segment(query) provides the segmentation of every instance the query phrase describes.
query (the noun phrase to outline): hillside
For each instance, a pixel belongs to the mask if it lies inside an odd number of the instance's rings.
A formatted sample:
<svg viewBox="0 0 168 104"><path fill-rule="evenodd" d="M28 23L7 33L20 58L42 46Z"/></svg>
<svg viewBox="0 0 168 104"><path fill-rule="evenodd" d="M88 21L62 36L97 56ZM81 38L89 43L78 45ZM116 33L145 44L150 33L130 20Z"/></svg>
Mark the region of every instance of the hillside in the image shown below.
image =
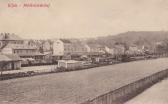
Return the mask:
<svg viewBox="0 0 168 104"><path fill-rule="evenodd" d="M168 31L128 31L128 32L117 34L119 35L115 35L111 36L113 35L108 36L100 37L93 39L93 38L88 40L87 43L95 43L105 45L109 47L112 47L116 42L120 42L125 43L129 45L134 44L138 46L145 45L152 46L154 43L159 42L164 40L168 40Z"/></svg>

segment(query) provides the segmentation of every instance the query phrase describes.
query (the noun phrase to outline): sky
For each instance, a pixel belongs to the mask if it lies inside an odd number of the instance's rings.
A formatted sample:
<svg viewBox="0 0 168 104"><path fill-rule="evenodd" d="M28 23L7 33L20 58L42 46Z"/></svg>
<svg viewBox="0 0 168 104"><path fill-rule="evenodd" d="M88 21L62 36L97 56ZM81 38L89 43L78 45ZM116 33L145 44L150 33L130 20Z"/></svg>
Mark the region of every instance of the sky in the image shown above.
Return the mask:
<svg viewBox="0 0 168 104"><path fill-rule="evenodd" d="M38 39L51 38L77 38L94 37L110 35L114 35L120 33L128 31L168 31L168 0L0 0L0 32L5 32L14 33L24 38L34 38ZM41 8L36 7L28 8L19 7L13 8L7 6L12 3L19 5L28 4L49 4L48 8L43 7Z"/></svg>

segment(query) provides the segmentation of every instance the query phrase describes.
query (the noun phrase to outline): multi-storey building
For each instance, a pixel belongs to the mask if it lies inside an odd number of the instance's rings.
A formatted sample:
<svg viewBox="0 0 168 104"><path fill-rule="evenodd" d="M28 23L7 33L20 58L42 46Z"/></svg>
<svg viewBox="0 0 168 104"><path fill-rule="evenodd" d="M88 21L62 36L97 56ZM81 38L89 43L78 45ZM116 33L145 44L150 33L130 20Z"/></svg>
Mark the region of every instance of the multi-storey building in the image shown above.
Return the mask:
<svg viewBox="0 0 168 104"><path fill-rule="evenodd" d="M1 33L0 36L0 48L4 48L7 44L24 44L24 40L23 40L18 36L12 33L13 34L7 33Z"/></svg>
<svg viewBox="0 0 168 104"><path fill-rule="evenodd" d="M49 40L44 40L42 43L41 47L43 52L43 53L48 54L52 54L53 52L53 41Z"/></svg>
<svg viewBox="0 0 168 104"><path fill-rule="evenodd" d="M59 56L70 55L81 55L86 53L87 52L87 48L85 44L80 41L75 39L76 40L64 39L60 39L53 42L53 55Z"/></svg>
<svg viewBox="0 0 168 104"><path fill-rule="evenodd" d="M36 47L32 47L27 45L20 45L12 44L8 44L7 46L3 48L2 53L9 54L16 54L20 56L22 58L30 58L39 59L43 59L44 55L40 53Z"/></svg>
<svg viewBox="0 0 168 104"><path fill-rule="evenodd" d="M110 51L111 50L107 47L102 45L94 44L88 44L84 43L81 41L77 39L61 39L54 41L53 46L53 55L57 56L72 55L96 55L100 54L109 53Z"/></svg>
<svg viewBox="0 0 168 104"><path fill-rule="evenodd" d="M57 56L61 56L66 55L72 53L72 42L71 44L70 40L64 39L60 39L53 42L53 55Z"/></svg>
<svg viewBox="0 0 168 104"><path fill-rule="evenodd" d="M42 59L44 55L40 53L37 47L29 45L30 44L26 44L24 40L18 36L14 34L4 33L3 35L1 32L0 39L1 44L2 42L1 48L1 52L5 54L16 54L20 56L22 58L31 58L38 59Z"/></svg>

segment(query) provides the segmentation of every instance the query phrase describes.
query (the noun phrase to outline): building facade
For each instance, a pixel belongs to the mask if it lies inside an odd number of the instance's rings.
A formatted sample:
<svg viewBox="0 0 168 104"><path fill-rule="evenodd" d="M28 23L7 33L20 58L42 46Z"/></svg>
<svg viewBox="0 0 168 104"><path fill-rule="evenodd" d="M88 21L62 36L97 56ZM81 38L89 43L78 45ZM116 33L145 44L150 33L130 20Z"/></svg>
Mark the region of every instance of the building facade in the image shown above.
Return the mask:
<svg viewBox="0 0 168 104"><path fill-rule="evenodd" d="M7 33L0 33L0 48L4 48L7 44L24 44L24 40L23 40L18 36L12 33L13 34Z"/></svg>
<svg viewBox="0 0 168 104"><path fill-rule="evenodd" d="M58 56L62 56L68 54L72 52L72 45L70 41L68 41L70 40L60 39L53 42L53 55Z"/></svg>
<svg viewBox="0 0 168 104"><path fill-rule="evenodd" d="M17 54L18 55L22 58L28 58L39 59L43 59L44 55L40 53L36 47L33 47L25 45L21 44L23 45L9 44L7 46L3 48L1 52L5 54Z"/></svg>
<svg viewBox="0 0 168 104"><path fill-rule="evenodd" d="M0 67L1 71L12 70L16 70L21 68L21 60L19 56L15 54L0 54Z"/></svg>
<svg viewBox="0 0 168 104"><path fill-rule="evenodd" d="M98 54L101 54L110 53L110 48L109 48L106 46L98 44L88 44L86 45L88 54L94 54L92 55L96 54L94 55Z"/></svg>
<svg viewBox="0 0 168 104"><path fill-rule="evenodd" d="M59 56L70 55L81 55L87 52L87 47L81 42L77 40L76 41L72 40L62 39L60 39L53 42L53 55Z"/></svg>

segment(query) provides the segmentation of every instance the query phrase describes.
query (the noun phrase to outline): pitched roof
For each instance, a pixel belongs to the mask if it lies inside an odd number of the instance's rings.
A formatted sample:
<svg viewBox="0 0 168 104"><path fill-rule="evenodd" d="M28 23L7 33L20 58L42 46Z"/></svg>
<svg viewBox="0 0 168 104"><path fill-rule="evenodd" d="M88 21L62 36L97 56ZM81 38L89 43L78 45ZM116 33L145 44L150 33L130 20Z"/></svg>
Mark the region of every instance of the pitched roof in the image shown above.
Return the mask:
<svg viewBox="0 0 168 104"><path fill-rule="evenodd" d="M11 61L11 59L5 55L4 54L0 54L0 62L5 61Z"/></svg>
<svg viewBox="0 0 168 104"><path fill-rule="evenodd" d="M86 44L91 48L105 48L105 46L98 44Z"/></svg>
<svg viewBox="0 0 168 104"><path fill-rule="evenodd" d="M84 47L86 45L80 41L72 41L72 46L75 47Z"/></svg>
<svg viewBox="0 0 168 104"><path fill-rule="evenodd" d="M71 41L67 39L59 39L64 43L71 43Z"/></svg>
<svg viewBox="0 0 168 104"><path fill-rule="evenodd" d="M28 53L23 54L19 54L19 56L44 56L46 55L39 52L35 52L37 53L26 54Z"/></svg>
<svg viewBox="0 0 168 104"><path fill-rule="evenodd" d="M7 44L7 46L5 48L20 49L35 49L37 48L32 46L21 44L22 45L14 44Z"/></svg>
<svg viewBox="0 0 168 104"><path fill-rule="evenodd" d="M22 59L17 55L15 54L5 54L7 57L14 61L17 61Z"/></svg>
<svg viewBox="0 0 168 104"><path fill-rule="evenodd" d="M15 54L0 54L0 62L5 61L17 61L21 60L19 56Z"/></svg>
<svg viewBox="0 0 168 104"><path fill-rule="evenodd" d="M21 38L15 34L5 33L1 33L0 36L0 40L22 40L22 38Z"/></svg>

